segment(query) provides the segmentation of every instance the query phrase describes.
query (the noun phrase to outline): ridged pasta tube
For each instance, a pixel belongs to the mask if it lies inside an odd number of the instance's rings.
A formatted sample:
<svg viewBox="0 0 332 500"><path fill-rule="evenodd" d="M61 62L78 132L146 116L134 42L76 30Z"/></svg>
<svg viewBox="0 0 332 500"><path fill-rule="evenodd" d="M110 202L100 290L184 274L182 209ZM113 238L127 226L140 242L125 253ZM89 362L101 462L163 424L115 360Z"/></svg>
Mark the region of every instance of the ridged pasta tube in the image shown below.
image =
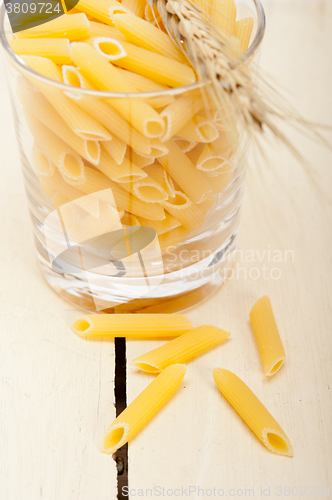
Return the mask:
<svg viewBox="0 0 332 500"><path fill-rule="evenodd" d="M261 356L265 375L271 376L277 373L283 365L286 356L275 319L270 300L268 296L264 296L257 301L250 312L250 317L253 328Z"/></svg>
<svg viewBox="0 0 332 500"><path fill-rule="evenodd" d="M261 442L265 446L274 453L290 457L293 456L293 450L290 442L283 430L273 417L257 397L243 381L232 372L221 368L214 368L213 373L214 380L223 395L251 430Z"/></svg>
<svg viewBox="0 0 332 500"><path fill-rule="evenodd" d="M90 36L90 25L87 16L83 13L76 13L78 14L67 15L63 15L45 23L29 29L20 31L15 34L18 39L41 38L66 38L72 41L86 38Z"/></svg>
<svg viewBox="0 0 332 500"><path fill-rule="evenodd" d="M173 364L180 363L184 363L204 352L227 339L231 334L217 327L204 325L194 329L175 339L133 360L132 364L144 371L151 373L158 373Z"/></svg>
<svg viewBox="0 0 332 500"><path fill-rule="evenodd" d="M136 89L132 87L113 65L88 44L75 42L71 46L71 56L73 61L79 66L82 73L85 77L96 85L98 89L102 90L118 92L136 92ZM165 126L164 122L160 116L154 109L139 98L127 99L129 98L114 98L109 101L112 106L141 133L147 137L161 137L164 132Z"/></svg>
<svg viewBox="0 0 332 500"><path fill-rule="evenodd" d="M126 314L117 315L111 314L91 314L82 317L75 321L71 328L74 333L82 337L97 338L103 337L108 338L122 337L131 338L160 339L180 336L187 332L193 328L192 322L186 316L179 314L170 315L166 314L138 314L140 315Z"/></svg>
<svg viewBox="0 0 332 500"><path fill-rule="evenodd" d="M185 375L186 371L185 365L172 365L159 374L154 380L117 418L107 430L103 445L102 452L112 454L119 448L132 439L142 428L162 407L174 393L181 383Z"/></svg>

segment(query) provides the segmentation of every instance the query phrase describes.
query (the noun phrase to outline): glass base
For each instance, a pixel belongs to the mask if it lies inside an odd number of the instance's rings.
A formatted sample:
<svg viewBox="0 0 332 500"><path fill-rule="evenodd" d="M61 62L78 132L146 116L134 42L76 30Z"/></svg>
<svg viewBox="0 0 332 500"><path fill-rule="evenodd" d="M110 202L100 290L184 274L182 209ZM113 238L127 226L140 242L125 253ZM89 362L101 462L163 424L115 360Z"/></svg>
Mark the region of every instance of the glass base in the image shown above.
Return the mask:
<svg viewBox="0 0 332 500"><path fill-rule="evenodd" d="M129 287L127 296L124 287L121 288L121 297L115 279L113 287L112 278L109 277L108 288L94 287L89 282L67 274L59 274L54 271L45 255L38 248L38 257L43 275L48 284L63 298L75 306L88 311L112 314L129 313L173 313L186 310L208 298L222 286L231 270L231 255L235 251L238 232L234 232L228 239L213 255L204 260L177 271L166 274L159 285L141 298L133 298L131 289ZM96 309L96 298L99 302ZM102 301L103 307L99 307Z"/></svg>

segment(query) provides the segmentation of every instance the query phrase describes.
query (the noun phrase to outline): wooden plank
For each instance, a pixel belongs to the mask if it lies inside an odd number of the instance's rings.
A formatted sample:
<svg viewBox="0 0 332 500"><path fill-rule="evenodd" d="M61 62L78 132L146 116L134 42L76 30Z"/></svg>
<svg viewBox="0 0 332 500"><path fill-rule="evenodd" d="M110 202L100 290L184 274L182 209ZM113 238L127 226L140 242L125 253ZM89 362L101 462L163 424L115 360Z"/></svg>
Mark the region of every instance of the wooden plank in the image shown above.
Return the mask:
<svg viewBox="0 0 332 500"><path fill-rule="evenodd" d="M74 335L68 328L69 323L80 313L56 295L45 283L38 268L16 143L14 129L8 126L11 121L11 110L9 106L5 78L0 79L1 114L0 127L0 167L1 173L0 194L0 274L1 278L0 303L1 336L0 341L0 405L1 409L0 426L1 451L0 456L0 498L4 500L22 499L27 500L45 499L50 500L68 499L83 500L116 498L117 486L116 467L112 457L101 454L98 448L101 435L115 417L114 398L114 343L85 342Z"/></svg>
<svg viewBox="0 0 332 500"><path fill-rule="evenodd" d="M330 332L331 314L331 208L323 197L317 196L303 170L288 153L276 148L269 148L272 169L263 164L263 172L254 164L249 171L247 192L242 215L242 227L233 278L208 301L189 312L195 326L210 323L232 332L231 340L189 364L187 375L182 386L166 407L129 446L129 484L133 499L142 490L157 488L152 497L157 498L158 494L175 495L192 485L191 498L198 498L198 486L205 491L205 495L218 496L218 490L224 489L224 496L245 496L245 490L253 489L256 497L262 496L261 487L272 498L277 498L281 488L298 487L319 486L312 494L323 494L331 480L332 449L331 422L331 366L332 344ZM330 38L332 23L332 5L327 2L266 2L268 28L260 63L273 78L291 90L290 100L304 115L315 121L331 124L332 108L332 49ZM218 392L212 378L212 370L216 365L232 370L245 380L280 423L290 438L296 452L293 459L276 456L266 450L255 438ZM288 356L285 366L271 381L264 377L258 351L250 325L249 312L255 301L264 294L270 295ZM325 187L331 186L331 153L293 132L288 132L301 151L319 171ZM154 377L137 372L132 366L128 378L128 397L129 403ZM128 361L159 344L150 342L127 342Z"/></svg>

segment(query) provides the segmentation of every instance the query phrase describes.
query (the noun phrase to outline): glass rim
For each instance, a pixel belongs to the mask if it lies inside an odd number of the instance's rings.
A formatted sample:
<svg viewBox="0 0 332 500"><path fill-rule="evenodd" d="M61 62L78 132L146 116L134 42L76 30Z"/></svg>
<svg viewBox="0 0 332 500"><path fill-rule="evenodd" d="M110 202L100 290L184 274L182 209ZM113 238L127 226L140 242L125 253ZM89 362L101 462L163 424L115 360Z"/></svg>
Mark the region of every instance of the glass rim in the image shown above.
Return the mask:
<svg viewBox="0 0 332 500"><path fill-rule="evenodd" d="M192 84L153 92L119 93L107 91L103 91L92 89L84 89L66 84L62 82L58 82L39 73L31 68L11 49L6 36L4 27L6 11L3 1L0 10L0 41L3 48L9 56L13 63L26 73L31 75L38 80L42 82L67 92L75 93L103 98L143 98L158 97L168 95L179 95L192 90L198 89L206 84L203 82L196 82ZM253 0L256 8L258 24L257 31L254 39L247 51L239 58L240 64L244 63L253 56L258 49L261 43L265 33L266 21L264 9L260 0Z"/></svg>

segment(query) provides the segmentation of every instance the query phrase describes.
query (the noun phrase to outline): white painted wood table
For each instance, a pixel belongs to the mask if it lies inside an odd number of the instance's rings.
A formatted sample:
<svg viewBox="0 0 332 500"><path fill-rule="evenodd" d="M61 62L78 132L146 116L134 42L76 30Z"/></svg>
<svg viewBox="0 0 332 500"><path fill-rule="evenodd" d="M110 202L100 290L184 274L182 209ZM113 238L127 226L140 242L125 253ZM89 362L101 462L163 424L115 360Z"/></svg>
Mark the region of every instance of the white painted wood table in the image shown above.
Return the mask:
<svg viewBox="0 0 332 500"><path fill-rule="evenodd" d="M264 176L254 164L249 173L238 253L233 278L210 299L188 313L195 325L210 323L232 332L232 340L189 364L184 383L166 407L129 446L129 484L131 499L154 490L152 498L175 496L197 498L211 496L260 497L281 498L290 497L327 498L327 486L332 491L332 423L331 386L332 382L331 251L332 243L331 208L324 198L316 195L302 168L285 152L276 148L269 151L274 168L264 167ZM67 327L77 314L44 283L37 265L4 76L1 70L0 92L0 231L0 331L0 500L115 500L117 495L116 467L112 457L100 454L98 448L101 432L114 420L114 348L111 342L85 342L74 336ZM261 58L261 66L289 91L289 99L307 117L316 122L332 123L332 1L266 2L268 26ZM215 365L231 369L246 381L281 424L293 443L295 454L293 459L272 455L259 443L221 396L213 383L212 370ZM287 354L286 366L271 381L264 378L248 315L255 300L263 294L270 294ZM332 191L332 154L293 132L292 137L305 156L314 164L327 191ZM130 366L127 379L129 403L150 381L152 376L137 373ZM127 356L129 361L156 343L127 342Z"/></svg>

